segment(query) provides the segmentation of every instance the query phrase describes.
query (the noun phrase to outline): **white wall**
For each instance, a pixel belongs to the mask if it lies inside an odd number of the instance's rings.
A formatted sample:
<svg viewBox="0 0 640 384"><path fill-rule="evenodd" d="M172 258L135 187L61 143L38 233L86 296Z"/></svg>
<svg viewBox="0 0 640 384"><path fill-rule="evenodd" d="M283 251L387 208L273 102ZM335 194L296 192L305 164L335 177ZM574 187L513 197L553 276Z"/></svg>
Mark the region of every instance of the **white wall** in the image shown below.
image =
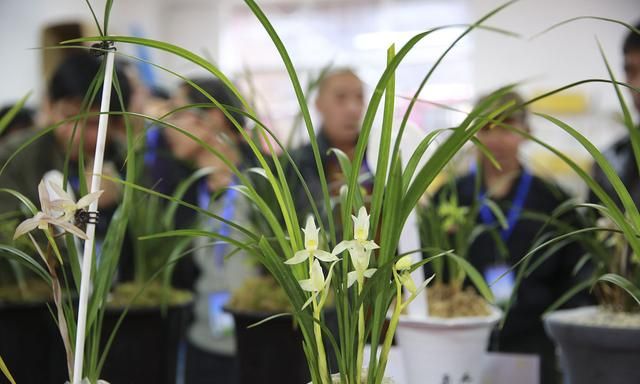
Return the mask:
<svg viewBox="0 0 640 384"><path fill-rule="evenodd" d="M84 0L0 0L0 43L3 58L0 62L0 73L2 84L0 88L0 104L15 101L31 89L37 93L31 97L29 105L37 104L43 88L40 51L34 48L41 47L41 29L47 24L65 21L82 21L89 25L93 23L89 10ZM216 59L218 51L217 10L219 6L219 1L195 0L115 0L112 12L110 33L130 35L132 26L137 25L143 32L145 37L171 42L193 50L200 54L206 54ZM188 68L182 60L152 50L152 61L182 71ZM105 0L90 0L101 22ZM136 51L130 46L120 46L118 50L135 55ZM169 78L159 70L160 80Z"/></svg>
<svg viewBox="0 0 640 384"><path fill-rule="evenodd" d="M540 86L551 86L592 77L606 77L606 71L598 50L596 38L600 41L609 60L617 75L621 75L622 69L621 45L624 37L629 31L623 26L596 20L580 20L560 27L533 40L526 40L560 21L578 16L598 16L611 18L632 24L640 20L640 0L538 0L518 2L505 9L486 23L522 34L523 39L516 39L486 32L479 32L475 36L477 54L476 71L476 88L482 91L507 82L529 79L533 81L529 88ZM476 0L471 2L474 14L479 17L504 2L500 0Z"/></svg>
<svg viewBox="0 0 640 384"><path fill-rule="evenodd" d="M528 81L522 88L529 91L548 89L579 80L591 78L608 78L607 72L597 46L596 37L599 41L618 79L623 79L621 45L628 30L620 25L597 20L579 20L560 27L532 40L527 39L559 22L577 16L600 16L619 20L634 25L640 18L640 0L539 0L535 1L521 1L510 6L487 23L522 34L523 39L516 39L482 31L476 34L476 49L475 84L478 91L483 92L509 82ZM611 88L605 85L597 85L578 88L587 91L596 107L611 107L616 100L603 96L602 92ZM501 4L502 0L474 0L472 4L474 14L478 17Z"/></svg>
<svg viewBox="0 0 640 384"><path fill-rule="evenodd" d="M612 65L620 76L621 65L620 44L625 31L624 27L591 20L583 20L560 28L534 41L518 40L485 32L476 33L473 38L475 42L475 66L474 87L480 93L510 81L532 80L523 88L527 91L550 88L577 79L606 76L594 38L599 38ZM0 104L18 98L30 89L41 90L39 51L30 49L39 45L40 29L45 23L77 18L92 22L84 0L1 0L0 5L0 43L3 53L0 68L3 85L0 89ZM130 25L134 24L141 26L146 36L179 44L216 60L218 55L218 26L222 3L241 0L116 0L113 11L112 30L118 33L130 34ZM577 15L597 15L633 22L640 17L638 0L523 0L511 6L492 19L489 24L516 31L528 37L558 21ZM592 103L599 108L609 108L616 102L603 93L606 87L585 87ZM503 0L467 0L476 18L500 4ZM159 63L182 71L190 67L179 60L154 52L152 58ZM100 18L104 0L92 0ZM304 4L310 0L296 0Z"/></svg>
<svg viewBox="0 0 640 384"><path fill-rule="evenodd" d="M524 82L519 89L528 97L577 81L592 78L609 78L595 38L597 38L618 80L624 80L621 46L628 30L620 25L597 20L580 20L561 26L533 40L529 38L561 21L578 16L597 16L616 19L633 25L640 20L640 0L545 0L516 2L491 19L488 24L520 33L522 38L516 39L482 31L475 34L476 61L474 78L476 91L481 94L511 82ZM615 93L611 85L603 84L589 84L574 89L586 98L588 107L583 113L553 115L570 124L601 148L605 148L625 133L623 126L615 121L620 109ZM560 149L577 161L588 167L592 158L577 145L574 139L552 124L540 118L532 118L532 127L535 135ZM539 146L529 144L524 151L524 155L537 170L554 175L560 183L577 194L583 194L585 190L580 181L566 169L557 169L562 165ZM474 16L478 18L502 4L502 0L473 0L472 4Z"/></svg>

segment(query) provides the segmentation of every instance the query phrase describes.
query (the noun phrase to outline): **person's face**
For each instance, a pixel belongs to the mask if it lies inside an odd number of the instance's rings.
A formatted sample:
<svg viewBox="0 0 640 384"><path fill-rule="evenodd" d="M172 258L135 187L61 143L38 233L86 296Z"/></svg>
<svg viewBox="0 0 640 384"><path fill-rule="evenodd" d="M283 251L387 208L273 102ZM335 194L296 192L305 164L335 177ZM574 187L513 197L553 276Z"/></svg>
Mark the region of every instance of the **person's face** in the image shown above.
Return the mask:
<svg viewBox="0 0 640 384"><path fill-rule="evenodd" d="M479 131L477 135L478 139L482 142L493 155L499 164L512 164L518 161L518 153L520 144L524 141L523 137L517 133L510 130L504 127L492 124L488 124ZM510 118L503 119L503 124L515 127L523 130L527 130L527 126L522 119ZM487 160L483 155L483 160Z"/></svg>
<svg viewBox="0 0 640 384"><path fill-rule="evenodd" d="M626 82L630 85L636 88L640 88L640 50L631 50L624 55L624 67L626 78ZM635 91L631 90L632 97L637 111L640 111L640 93Z"/></svg>
<svg viewBox="0 0 640 384"><path fill-rule="evenodd" d="M97 139L99 120L99 116L96 114L83 119L75 120L67 122L57 127L54 132L57 141L60 147L66 149L70 139L73 135L73 139L71 146L70 159L77 160L80 149L81 133L83 131L83 149L86 158L93 158L95 150ZM45 118L47 124L55 124L78 115L82 113L80 100L61 99L61 100L46 103ZM111 117L109 120L109 131L122 130L122 119L118 117ZM99 112L99 107L89 109L89 113L95 113ZM76 135L72 134L77 121Z"/></svg>
<svg viewBox="0 0 640 384"><path fill-rule="evenodd" d="M346 73L344 74L336 74L325 80L325 83L316 101L316 106L322 117L324 131L328 138L331 144L356 143L360 128L360 124L364 107L364 99L362 83L357 77L352 74Z"/></svg>
<svg viewBox="0 0 640 384"><path fill-rule="evenodd" d="M192 108L179 111L171 115L170 122L181 129L186 131L207 143L213 146L216 140L219 140L220 134L223 133L228 135L230 132L225 131L226 126L223 113L218 110L202 108ZM176 158L187 161L194 161L198 156L200 152L206 150L199 143L181 132L171 128L165 128L166 136L173 154ZM187 96L187 92L185 88L180 88L175 96L171 100L172 107L175 108L191 104Z"/></svg>

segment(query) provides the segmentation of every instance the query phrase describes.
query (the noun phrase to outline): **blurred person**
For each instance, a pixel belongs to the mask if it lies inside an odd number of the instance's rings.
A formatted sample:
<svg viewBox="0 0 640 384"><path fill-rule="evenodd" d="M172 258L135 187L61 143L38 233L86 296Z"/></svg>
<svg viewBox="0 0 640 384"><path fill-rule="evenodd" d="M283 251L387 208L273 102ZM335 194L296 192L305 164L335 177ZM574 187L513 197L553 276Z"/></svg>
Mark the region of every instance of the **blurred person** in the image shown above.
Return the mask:
<svg viewBox="0 0 640 384"><path fill-rule="evenodd" d="M316 137L321 161L329 187L331 197L339 194L340 188L347 183L342 172L337 157L326 152L331 148L339 149L347 155L350 160L354 158L356 145L359 137L363 115L365 108L363 83L353 70L346 68L332 70L320 80L315 105L321 117L321 127ZM299 169L319 209L323 210L321 185L311 144L308 144L291 152L292 159ZM299 217L303 219L312 212L310 204L303 188L296 175L292 171L288 179L291 183L291 188L294 201ZM371 174L365 155L360 172L362 174ZM370 177L363 183L367 191L372 192L372 181Z"/></svg>
<svg viewBox="0 0 640 384"><path fill-rule="evenodd" d="M247 261L247 255L242 252L235 253L231 258L224 258L232 249L224 244L211 245L209 239L196 239L197 245L202 247L194 255L192 261L196 276L192 282L195 297L194 318L188 329L186 355L186 384L211 383L236 383L235 343L232 317L222 310L232 291L240 287L246 278L257 273ZM248 226L249 209L248 202L233 189L226 188L237 182L236 177L228 166L194 139L170 127L166 127L148 136L147 141L149 152L146 161L150 168L151 182L157 190L172 194L177 184L198 169L211 168L212 172L195 183L184 196L184 200L243 226ZM185 82L181 84L170 100L171 109L197 104L209 104L211 107L194 107L182 109L171 114L169 119L172 124L188 132L218 151L239 169L243 170L256 164L255 156L231 120L201 92ZM192 210L179 208L176 224L180 227L197 227L232 237L236 236L227 225L197 214ZM198 78L190 80L223 105L242 108L240 101L220 80L212 78ZM246 120L241 112L229 111L232 117L243 130Z"/></svg>
<svg viewBox="0 0 640 384"><path fill-rule="evenodd" d="M500 240L488 232L484 232L474 239L467 252L469 262L484 276L487 283L492 283L497 277L506 272L529 252L545 222L523 216L526 211L549 215L570 197L548 180L535 175L519 158L519 149L526 139L517 133L497 124L489 123L478 132L477 137L489 150L500 165L500 170L482 153L478 153L477 168L455 180L453 192L442 189L432 199L434 204L444 204L448 197L444 193L457 193L458 204L463 207L469 207L475 202L482 204L476 222L497 229ZM546 260L522 281L515 294L515 301L509 312L503 329L494 332L489 349L504 352L534 354L540 357L540 375L542 384L556 383L557 374L554 345L544 331L541 316L546 309L578 282L572 271L583 253L575 243L561 249ZM516 92L508 92L494 101L489 109L496 109L510 102L515 104L495 119L503 118L503 124L529 132L528 111L522 107L523 99ZM502 300L506 301L514 290L515 270L506 275L498 282L503 294ZM500 229L492 211L483 201L486 196L499 206L507 220L508 228ZM590 303L589 297L577 296L567 305L580 305ZM497 241L501 241L507 252L506 256L501 254L501 248ZM537 253L532 258L532 263L541 253Z"/></svg>
<svg viewBox="0 0 640 384"><path fill-rule="evenodd" d="M0 135L0 140L6 139L6 137L13 133L28 129L33 128L35 124L35 111L32 109L27 107L23 107L19 109L5 129ZM0 118L6 115L15 105L6 105L0 109Z"/></svg>
<svg viewBox="0 0 640 384"><path fill-rule="evenodd" d="M47 86L45 99L39 112L44 126L59 124L53 131L39 138L15 156L0 175L0 186L17 190L30 199L34 204L39 205L37 189L39 182L46 173L52 170L63 171L65 155L69 155L70 162L68 170L70 186L77 197L80 191L78 168L79 153L83 151L85 162L85 174L89 183L92 170L92 164L97 138L99 115L93 115L77 120L77 132L73 135L75 120L64 121L82 113L82 100L90 90L91 84L101 65L101 60L84 51L71 54L63 60L54 72ZM116 183L103 180L101 187L104 191L99 201L100 214L103 219L98 221L97 234L104 234L108 223L104 218L108 218L120 199L121 187ZM118 176L124 160L124 150L110 132L107 137L103 174ZM0 149L0 164L4 165L20 146L37 134L38 130L26 130L10 136ZM120 111L128 106L130 95L129 79L117 68L116 75L119 81L125 106L121 106L116 91L112 89L111 100L111 111ZM0 197L0 213L20 210L22 204L11 195L3 194ZM109 119L109 132L124 130L123 116L113 115ZM87 113L99 112L101 91L101 86Z"/></svg>
<svg viewBox="0 0 640 384"><path fill-rule="evenodd" d="M640 176L632 146L630 136L627 134L604 151L604 155L611 164L618 175L628 190L636 205L640 205ZM640 35L631 30L625 38L622 49L624 57L624 70L626 79L626 83L635 88L640 90ZM602 186L609 196L621 207L621 202L613 187L600 167L595 163L592 168L592 174L597 183ZM636 112L640 114L640 94L637 90L629 89ZM589 190L589 200L593 202L597 202L600 200ZM636 23L635 28L640 30L640 23Z"/></svg>

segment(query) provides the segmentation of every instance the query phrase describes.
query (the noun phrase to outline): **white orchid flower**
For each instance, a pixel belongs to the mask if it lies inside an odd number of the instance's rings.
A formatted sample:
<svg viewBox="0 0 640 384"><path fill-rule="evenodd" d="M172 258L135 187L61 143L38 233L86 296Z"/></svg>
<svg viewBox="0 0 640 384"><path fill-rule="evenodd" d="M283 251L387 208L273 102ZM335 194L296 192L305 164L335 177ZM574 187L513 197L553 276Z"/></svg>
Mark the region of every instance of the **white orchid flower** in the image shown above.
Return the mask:
<svg viewBox="0 0 640 384"><path fill-rule="evenodd" d="M309 279L299 281L300 287L304 290L312 293L311 297L308 299L302 307L301 310L303 310L310 304L311 304L318 294L322 292L330 283L333 269L335 262L331 265L327 276L325 280L325 278L323 270L318 260L314 260L310 270L310 274Z"/></svg>
<svg viewBox="0 0 640 384"><path fill-rule="evenodd" d="M84 232L73 224L75 212L79 209L83 209L99 198L103 191L98 191L87 195L83 197L76 203L66 191L55 182L49 182L49 185L58 196L58 199L52 201L43 180L38 185L39 198L42 211L38 212L33 217L22 222L16 229L14 236L15 239L37 228L44 230L48 229L49 225L53 225L61 228L66 231L86 240L87 236Z"/></svg>
<svg viewBox="0 0 640 384"><path fill-rule="evenodd" d="M16 239L37 228L45 230L51 225L57 226L85 240L87 239L87 235L83 231L72 224L66 221L53 217L47 215L42 212L37 212L35 216L22 222L16 229L13 239Z"/></svg>
<svg viewBox="0 0 640 384"><path fill-rule="evenodd" d="M368 240L369 224L369 217L364 207L361 207L357 216L352 216L354 223L354 240L343 241L335 247L332 253L335 255L339 254L346 250L352 251L353 250L359 251L362 249L369 251L380 247L372 240Z"/></svg>
<svg viewBox="0 0 640 384"><path fill-rule="evenodd" d="M302 229L305 235L305 249L296 252L292 258L291 258L284 262L291 265L301 263L308 259L314 257L324 262L331 262L339 260L336 256L326 251L320 250L318 249L319 241L319 233L320 229L316 228L314 220L310 215L307 219L305 228Z"/></svg>
<svg viewBox="0 0 640 384"><path fill-rule="evenodd" d="M87 239L86 235L83 231L72 224L62 216L55 215L55 211L52 207L52 203L44 183L41 181L38 187L39 195L42 211L38 212L31 218L25 220L17 226L13 239L15 239L37 228L43 230L47 230L50 224L61 228L68 232L73 234L83 239Z"/></svg>
<svg viewBox="0 0 640 384"><path fill-rule="evenodd" d="M85 195L76 202L74 200L61 186L53 182L49 182L49 186L55 191L59 198L50 202L50 209L54 212L58 212L62 215L61 219L70 222L74 221L74 216L76 211L87 207L99 198L104 191L102 190Z"/></svg>
<svg viewBox="0 0 640 384"><path fill-rule="evenodd" d="M369 278L375 273L376 269L372 269L368 268L372 250L380 247L374 241L368 240L369 228L370 224L368 215L365 208L361 207L357 216L352 216L354 223L354 240L343 241L336 246L332 253L336 255L341 253L345 250L349 252L355 271L348 273L348 279L347 286L350 287L356 281L362 284L365 277Z"/></svg>

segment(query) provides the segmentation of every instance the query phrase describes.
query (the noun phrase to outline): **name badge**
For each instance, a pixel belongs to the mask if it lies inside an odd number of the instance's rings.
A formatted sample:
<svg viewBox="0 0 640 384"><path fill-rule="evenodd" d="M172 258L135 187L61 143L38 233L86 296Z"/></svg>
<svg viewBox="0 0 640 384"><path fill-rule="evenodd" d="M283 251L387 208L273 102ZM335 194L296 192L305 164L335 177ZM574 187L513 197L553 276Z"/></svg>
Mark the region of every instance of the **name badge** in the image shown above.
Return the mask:
<svg viewBox="0 0 640 384"><path fill-rule="evenodd" d="M212 335L217 338L232 335L234 327L234 323L232 315L224 311L224 307L230 299L231 295L229 291L219 291L217 292L213 292L209 294L209 325Z"/></svg>

